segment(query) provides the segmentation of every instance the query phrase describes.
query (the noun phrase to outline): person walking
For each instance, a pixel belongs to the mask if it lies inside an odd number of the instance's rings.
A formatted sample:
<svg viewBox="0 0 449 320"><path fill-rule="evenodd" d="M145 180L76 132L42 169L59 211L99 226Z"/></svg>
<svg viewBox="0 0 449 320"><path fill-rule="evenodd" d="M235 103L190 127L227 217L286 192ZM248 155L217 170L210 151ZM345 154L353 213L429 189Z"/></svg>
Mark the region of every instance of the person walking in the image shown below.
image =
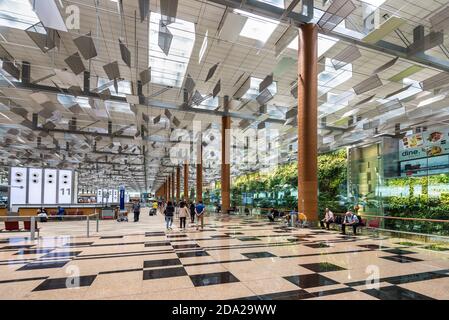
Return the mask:
<svg viewBox="0 0 449 320"><path fill-rule="evenodd" d="M205 207L202 201L199 201L199 202L195 208L195 214L197 218L197 228L195 229L199 230L199 227L201 221L201 230L203 230L204 226L204 219Z"/></svg>
<svg viewBox="0 0 449 320"><path fill-rule="evenodd" d="M179 213L180 224L180 228L184 230L186 229L186 220L190 213L188 208L187 207L185 202L181 202L180 204Z"/></svg>
<svg viewBox="0 0 449 320"><path fill-rule="evenodd" d="M172 203L172 202L169 201L164 211L166 223L166 229L168 230L172 230L172 226L174 213L175 209Z"/></svg>
<svg viewBox="0 0 449 320"><path fill-rule="evenodd" d="M190 204L190 211L191 223L193 224L195 221L195 205L192 201Z"/></svg>
<svg viewBox="0 0 449 320"><path fill-rule="evenodd" d="M132 208L133 209L134 217L134 222L138 222L139 221L140 213L140 203L137 201L135 201Z"/></svg>

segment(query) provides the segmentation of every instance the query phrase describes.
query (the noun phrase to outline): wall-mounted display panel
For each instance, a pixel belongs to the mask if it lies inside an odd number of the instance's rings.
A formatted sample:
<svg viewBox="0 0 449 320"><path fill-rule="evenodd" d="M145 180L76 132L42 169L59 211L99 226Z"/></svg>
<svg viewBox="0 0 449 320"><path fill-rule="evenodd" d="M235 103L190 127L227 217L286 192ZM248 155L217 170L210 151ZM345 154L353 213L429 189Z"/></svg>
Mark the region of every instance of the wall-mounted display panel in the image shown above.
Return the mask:
<svg viewBox="0 0 449 320"><path fill-rule="evenodd" d="M57 170L55 169L45 169L44 172L44 191L43 189L44 195L43 194L44 201L42 201L46 204L56 204L57 202Z"/></svg>
<svg viewBox="0 0 449 320"><path fill-rule="evenodd" d="M10 206L17 203L20 204L26 204L27 184L27 168L13 167L10 170Z"/></svg>
<svg viewBox="0 0 449 320"><path fill-rule="evenodd" d="M71 204L72 202L72 198L73 194L72 185L73 171L69 170L59 170L58 175L58 204Z"/></svg>
<svg viewBox="0 0 449 320"><path fill-rule="evenodd" d="M29 169L28 178L29 182L28 193L28 203L31 204L41 204L43 199L42 200L43 190L43 170L39 168L31 168Z"/></svg>

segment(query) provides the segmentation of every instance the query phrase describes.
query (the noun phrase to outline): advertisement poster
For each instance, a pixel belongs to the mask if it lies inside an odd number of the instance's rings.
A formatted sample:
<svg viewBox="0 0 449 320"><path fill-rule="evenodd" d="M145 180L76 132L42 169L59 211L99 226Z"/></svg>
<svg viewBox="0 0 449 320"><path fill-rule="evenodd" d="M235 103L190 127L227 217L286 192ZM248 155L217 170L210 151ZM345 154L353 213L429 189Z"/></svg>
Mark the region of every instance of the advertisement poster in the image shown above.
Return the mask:
<svg viewBox="0 0 449 320"><path fill-rule="evenodd" d="M405 161L401 161L401 177L419 176L439 174L444 173L449 171L449 155L445 155L441 156L438 156L418 159Z"/></svg>
<svg viewBox="0 0 449 320"><path fill-rule="evenodd" d="M403 161L416 159L430 157L434 157L446 154L449 154L449 129L439 129L437 130L432 130L407 136L400 140L399 147L399 160Z"/></svg>

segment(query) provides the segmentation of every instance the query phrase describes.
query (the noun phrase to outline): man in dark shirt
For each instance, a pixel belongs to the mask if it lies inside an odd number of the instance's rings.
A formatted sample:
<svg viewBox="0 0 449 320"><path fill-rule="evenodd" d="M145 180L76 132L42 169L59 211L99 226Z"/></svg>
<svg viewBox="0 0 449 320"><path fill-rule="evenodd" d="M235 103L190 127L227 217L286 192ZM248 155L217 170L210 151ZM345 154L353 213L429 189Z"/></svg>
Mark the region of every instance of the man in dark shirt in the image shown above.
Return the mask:
<svg viewBox="0 0 449 320"><path fill-rule="evenodd" d="M140 211L140 203L139 203L136 201L135 201L132 208L133 208L134 218L134 222L138 222L139 221Z"/></svg>

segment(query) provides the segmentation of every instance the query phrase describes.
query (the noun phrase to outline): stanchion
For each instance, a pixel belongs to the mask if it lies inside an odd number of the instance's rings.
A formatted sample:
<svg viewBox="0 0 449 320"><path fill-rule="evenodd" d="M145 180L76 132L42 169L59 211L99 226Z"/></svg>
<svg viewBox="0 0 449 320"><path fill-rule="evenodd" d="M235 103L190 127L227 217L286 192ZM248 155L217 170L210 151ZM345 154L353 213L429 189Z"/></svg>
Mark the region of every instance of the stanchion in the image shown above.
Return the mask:
<svg viewBox="0 0 449 320"><path fill-rule="evenodd" d="M90 229L89 231L90 228L89 217L88 215L86 220L87 222L87 237L90 237Z"/></svg>
<svg viewBox="0 0 449 320"><path fill-rule="evenodd" d="M96 218L97 218L96 221L96 231L98 234L99 230L99 216L97 213Z"/></svg>
<svg viewBox="0 0 449 320"><path fill-rule="evenodd" d="M31 217L30 222L31 223L30 228L30 236L32 241L36 240L35 239L35 226L36 222L35 221L35 217Z"/></svg>

